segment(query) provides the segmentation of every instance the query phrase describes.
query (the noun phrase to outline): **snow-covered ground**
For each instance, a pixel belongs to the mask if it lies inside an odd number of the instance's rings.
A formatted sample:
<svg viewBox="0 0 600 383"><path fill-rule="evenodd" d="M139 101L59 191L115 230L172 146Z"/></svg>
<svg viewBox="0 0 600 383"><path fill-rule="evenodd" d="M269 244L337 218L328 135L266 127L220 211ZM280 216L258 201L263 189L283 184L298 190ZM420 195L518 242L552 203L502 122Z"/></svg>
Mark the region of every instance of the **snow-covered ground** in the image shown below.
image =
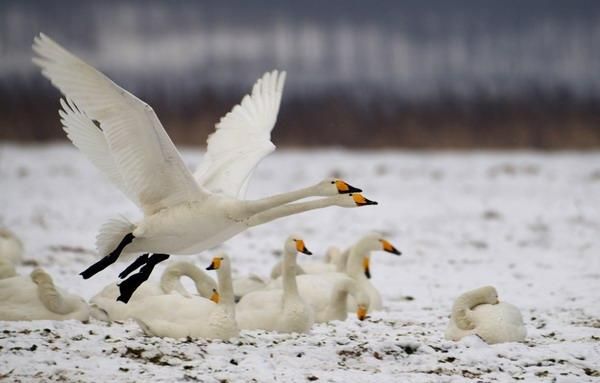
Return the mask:
<svg viewBox="0 0 600 383"><path fill-rule="evenodd" d="M600 380L600 153L452 152L357 152L336 150L306 151L280 150L266 159L256 171L250 190L250 198L298 188L334 175L364 189L365 196L380 202L379 206L350 209L333 208L282 219L242 234L221 246L233 257L235 272L268 275L287 234L300 232L317 259L329 245L347 246L369 230L380 230L404 253L400 258L381 252L372 257L373 280L382 293L386 309L359 323L353 316L346 321L315 325L310 334L286 335L244 331L239 338L229 341L178 341L144 336L134 322L108 325L101 322L0 322L0 381L92 381L96 382L169 381L280 381L408 382L523 381L582 382ZM89 298L115 278L124 265L116 265L85 282L77 274L95 260L93 241L100 223L123 211L136 218L137 209L118 192L70 145L32 146L0 145L0 224L13 230L25 241L27 265L18 268L21 273L29 273L35 263L47 269L59 285ZM488 284L496 286L501 298L521 308L529 332L526 343L489 346L476 342L452 343L442 338L453 299L463 291ZM189 166L194 166L202 159L199 151L184 151ZM208 265L212 250L192 258L200 265Z"/></svg>

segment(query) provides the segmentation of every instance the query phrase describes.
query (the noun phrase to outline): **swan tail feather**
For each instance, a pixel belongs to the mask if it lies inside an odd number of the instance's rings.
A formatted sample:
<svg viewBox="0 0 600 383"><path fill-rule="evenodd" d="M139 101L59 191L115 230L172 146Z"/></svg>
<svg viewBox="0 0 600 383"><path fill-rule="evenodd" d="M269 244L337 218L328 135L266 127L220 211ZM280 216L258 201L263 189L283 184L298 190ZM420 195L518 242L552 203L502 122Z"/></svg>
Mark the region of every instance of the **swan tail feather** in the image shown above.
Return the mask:
<svg viewBox="0 0 600 383"><path fill-rule="evenodd" d="M134 224L121 215L120 217L113 218L102 225L96 239L96 247L99 254L104 256L112 252L120 243L127 234L132 233L135 228Z"/></svg>

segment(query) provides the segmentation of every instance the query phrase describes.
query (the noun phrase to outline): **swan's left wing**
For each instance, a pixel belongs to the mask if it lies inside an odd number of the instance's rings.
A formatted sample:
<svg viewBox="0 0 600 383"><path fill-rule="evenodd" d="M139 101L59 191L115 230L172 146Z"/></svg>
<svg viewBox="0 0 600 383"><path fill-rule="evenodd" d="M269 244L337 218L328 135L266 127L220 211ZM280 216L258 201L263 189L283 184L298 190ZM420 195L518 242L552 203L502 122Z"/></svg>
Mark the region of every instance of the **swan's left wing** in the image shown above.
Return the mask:
<svg viewBox="0 0 600 383"><path fill-rule="evenodd" d="M273 151L275 147L269 137L277 119L286 73L284 72L272 71L263 75L255 84L250 95L246 95L240 104L235 106L231 111L224 116L216 126L216 131L209 136L206 154L202 163L195 173L195 177L199 184L211 192L238 198L244 198L248 181L253 170L264 157Z"/></svg>

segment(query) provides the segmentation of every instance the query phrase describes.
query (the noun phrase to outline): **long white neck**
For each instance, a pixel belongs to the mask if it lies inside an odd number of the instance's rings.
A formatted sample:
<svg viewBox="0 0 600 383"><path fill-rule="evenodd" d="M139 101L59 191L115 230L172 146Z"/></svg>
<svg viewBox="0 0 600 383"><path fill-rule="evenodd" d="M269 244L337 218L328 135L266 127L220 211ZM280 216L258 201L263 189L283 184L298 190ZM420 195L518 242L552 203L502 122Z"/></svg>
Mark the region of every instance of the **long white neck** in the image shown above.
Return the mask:
<svg viewBox="0 0 600 383"><path fill-rule="evenodd" d="M335 197L329 197L327 198L323 198L312 201L297 203L292 203L272 208L261 213L254 215L247 220L246 224L250 227L258 225L275 220L276 219L308 211L322 208L337 205L339 200Z"/></svg>
<svg viewBox="0 0 600 383"><path fill-rule="evenodd" d="M350 249L346 266L346 271L348 275L357 280L368 280L364 274L363 259L368 254L370 250L364 242L360 241Z"/></svg>
<svg viewBox="0 0 600 383"><path fill-rule="evenodd" d="M220 267L217 271L218 286L218 290L220 295L219 306L224 308L229 314L235 317L235 302L232 279L231 276L231 268L228 261L222 263Z"/></svg>
<svg viewBox="0 0 600 383"><path fill-rule="evenodd" d="M174 290L185 296L189 296L189 294L180 281L181 276L186 276L192 279L200 296L206 297L210 297L213 289L216 288L216 284L210 276L199 268L190 262L184 261L180 261L168 267L163 274L160 281L161 288L166 294Z"/></svg>
<svg viewBox="0 0 600 383"><path fill-rule="evenodd" d="M243 201L245 206L245 210L248 215L249 216L283 205L305 198L320 195L317 184L315 185L294 191L283 193L260 199Z"/></svg>
<svg viewBox="0 0 600 383"><path fill-rule="evenodd" d="M481 293L480 288L466 293L458 297L454 303L452 310L451 317L458 328L465 330L470 330L476 327L471 319L469 313L471 309L483 303L486 303L485 299L485 295Z"/></svg>
<svg viewBox="0 0 600 383"><path fill-rule="evenodd" d="M74 310L73 303L71 300L64 298L56 288L50 276L44 272L40 272L36 278L35 282L38 286L38 296L43 305L50 311L62 315L68 314Z"/></svg>
<svg viewBox="0 0 600 383"><path fill-rule="evenodd" d="M296 277L296 254L288 251L284 250L282 269L282 279L284 295L284 300L295 297L299 297L297 284Z"/></svg>
<svg viewBox="0 0 600 383"><path fill-rule="evenodd" d="M1 256L0 257L0 279L10 278L16 276L16 271L13 264L7 259Z"/></svg>

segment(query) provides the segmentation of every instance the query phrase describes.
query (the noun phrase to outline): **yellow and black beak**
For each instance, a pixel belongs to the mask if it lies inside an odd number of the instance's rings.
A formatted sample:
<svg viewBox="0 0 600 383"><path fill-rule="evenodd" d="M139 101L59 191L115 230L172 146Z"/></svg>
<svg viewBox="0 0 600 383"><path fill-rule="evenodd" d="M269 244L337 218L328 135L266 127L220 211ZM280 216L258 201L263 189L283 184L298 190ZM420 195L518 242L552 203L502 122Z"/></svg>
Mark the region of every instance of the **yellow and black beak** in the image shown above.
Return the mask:
<svg viewBox="0 0 600 383"><path fill-rule="evenodd" d="M308 255L312 255L312 251L311 253L306 247L303 240L299 239L297 239L296 241L295 239L296 245L296 249L297 251Z"/></svg>
<svg viewBox="0 0 600 383"><path fill-rule="evenodd" d="M367 307L366 309L365 305L358 305L357 312L356 311L357 318L361 321L365 320L367 317Z"/></svg>
<svg viewBox="0 0 600 383"><path fill-rule="evenodd" d="M374 201L369 200L362 195L357 193L351 195L354 201L357 206L374 205L378 205L378 203Z"/></svg>
<svg viewBox="0 0 600 383"><path fill-rule="evenodd" d="M394 254L399 255L401 255L401 252L399 251L389 242L387 240L381 239L380 242L382 243L382 247L384 251Z"/></svg>
<svg viewBox="0 0 600 383"><path fill-rule="evenodd" d="M212 290L212 296L211 294L210 300L218 304L220 300L220 296L217 290L215 289Z"/></svg>
<svg viewBox="0 0 600 383"><path fill-rule="evenodd" d="M366 256L363 259L363 268L365 276L369 279L371 278L370 267L370 258Z"/></svg>
<svg viewBox="0 0 600 383"><path fill-rule="evenodd" d="M354 187L350 185L344 181L340 180L336 180L335 183L337 189L339 194L358 193L362 192L362 190L358 188Z"/></svg>
<svg viewBox="0 0 600 383"><path fill-rule="evenodd" d="M222 258L218 257L214 257L211 263L206 269L207 270L217 270L220 268L221 264Z"/></svg>

